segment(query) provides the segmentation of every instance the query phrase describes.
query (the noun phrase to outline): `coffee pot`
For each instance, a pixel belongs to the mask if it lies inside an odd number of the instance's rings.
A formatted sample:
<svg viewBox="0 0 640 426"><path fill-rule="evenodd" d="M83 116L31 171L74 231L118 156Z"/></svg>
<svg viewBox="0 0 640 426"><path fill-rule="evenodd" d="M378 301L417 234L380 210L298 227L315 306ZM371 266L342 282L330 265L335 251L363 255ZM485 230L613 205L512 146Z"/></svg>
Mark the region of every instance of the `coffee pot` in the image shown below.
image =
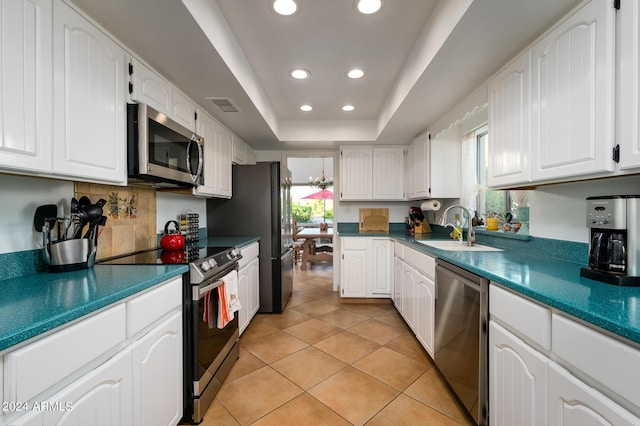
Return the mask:
<svg viewBox="0 0 640 426"><path fill-rule="evenodd" d="M640 195L620 195L616 196L587 197L586 224L590 231L588 267L581 269L581 275L596 280L618 285L631 286L640 286L640 254L638 247L640 240Z"/></svg>

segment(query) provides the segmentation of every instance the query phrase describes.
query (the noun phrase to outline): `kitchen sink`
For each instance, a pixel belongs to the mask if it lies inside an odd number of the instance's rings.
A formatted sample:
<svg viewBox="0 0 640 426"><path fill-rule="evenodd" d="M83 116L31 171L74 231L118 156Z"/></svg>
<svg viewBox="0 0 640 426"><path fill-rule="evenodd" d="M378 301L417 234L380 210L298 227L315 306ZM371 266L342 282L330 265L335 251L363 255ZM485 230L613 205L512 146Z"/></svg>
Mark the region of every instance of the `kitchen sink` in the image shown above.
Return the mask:
<svg viewBox="0 0 640 426"><path fill-rule="evenodd" d="M476 244L471 245L473 246L468 246L466 242L462 244L458 241L448 240L426 240L417 242L435 248L442 250L451 251L504 251L501 249L492 247L484 245Z"/></svg>

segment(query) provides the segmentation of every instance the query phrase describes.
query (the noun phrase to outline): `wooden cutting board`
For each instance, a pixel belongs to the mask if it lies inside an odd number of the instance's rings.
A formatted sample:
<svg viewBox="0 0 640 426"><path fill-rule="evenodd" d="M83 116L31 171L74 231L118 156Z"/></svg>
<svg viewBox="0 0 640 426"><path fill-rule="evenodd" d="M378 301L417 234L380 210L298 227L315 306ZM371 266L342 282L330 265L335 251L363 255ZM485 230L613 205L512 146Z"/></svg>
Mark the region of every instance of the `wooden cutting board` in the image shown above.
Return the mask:
<svg viewBox="0 0 640 426"><path fill-rule="evenodd" d="M359 208L359 233L389 233L389 208Z"/></svg>

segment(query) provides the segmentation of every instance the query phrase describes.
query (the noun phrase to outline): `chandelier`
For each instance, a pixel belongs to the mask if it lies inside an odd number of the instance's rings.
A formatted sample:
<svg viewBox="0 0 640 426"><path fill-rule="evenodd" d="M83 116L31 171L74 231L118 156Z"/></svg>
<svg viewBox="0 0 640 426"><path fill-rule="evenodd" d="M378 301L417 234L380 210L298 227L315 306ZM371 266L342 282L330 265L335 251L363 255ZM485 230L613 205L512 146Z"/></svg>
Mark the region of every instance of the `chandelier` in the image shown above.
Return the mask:
<svg viewBox="0 0 640 426"><path fill-rule="evenodd" d="M332 178L328 179L325 176L325 170L324 159L322 159L321 172L321 176L314 179L311 175L309 178L309 185L317 187L324 190L333 186L333 182Z"/></svg>

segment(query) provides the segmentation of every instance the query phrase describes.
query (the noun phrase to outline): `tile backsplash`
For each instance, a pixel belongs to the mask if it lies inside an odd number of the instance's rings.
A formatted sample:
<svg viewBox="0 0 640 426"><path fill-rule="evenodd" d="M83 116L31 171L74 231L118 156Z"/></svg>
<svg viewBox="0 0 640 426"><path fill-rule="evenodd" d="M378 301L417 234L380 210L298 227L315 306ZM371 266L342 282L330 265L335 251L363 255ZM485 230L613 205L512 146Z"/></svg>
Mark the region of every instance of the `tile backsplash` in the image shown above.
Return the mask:
<svg viewBox="0 0 640 426"><path fill-rule="evenodd" d="M98 246L97 259L103 259L109 257L141 250L157 248L156 223L156 191L152 188L112 186L107 185L76 182L74 186L74 196L77 200L86 195L94 204L101 198L107 201L103 208L104 214L107 218L107 222L98 239Z"/></svg>

